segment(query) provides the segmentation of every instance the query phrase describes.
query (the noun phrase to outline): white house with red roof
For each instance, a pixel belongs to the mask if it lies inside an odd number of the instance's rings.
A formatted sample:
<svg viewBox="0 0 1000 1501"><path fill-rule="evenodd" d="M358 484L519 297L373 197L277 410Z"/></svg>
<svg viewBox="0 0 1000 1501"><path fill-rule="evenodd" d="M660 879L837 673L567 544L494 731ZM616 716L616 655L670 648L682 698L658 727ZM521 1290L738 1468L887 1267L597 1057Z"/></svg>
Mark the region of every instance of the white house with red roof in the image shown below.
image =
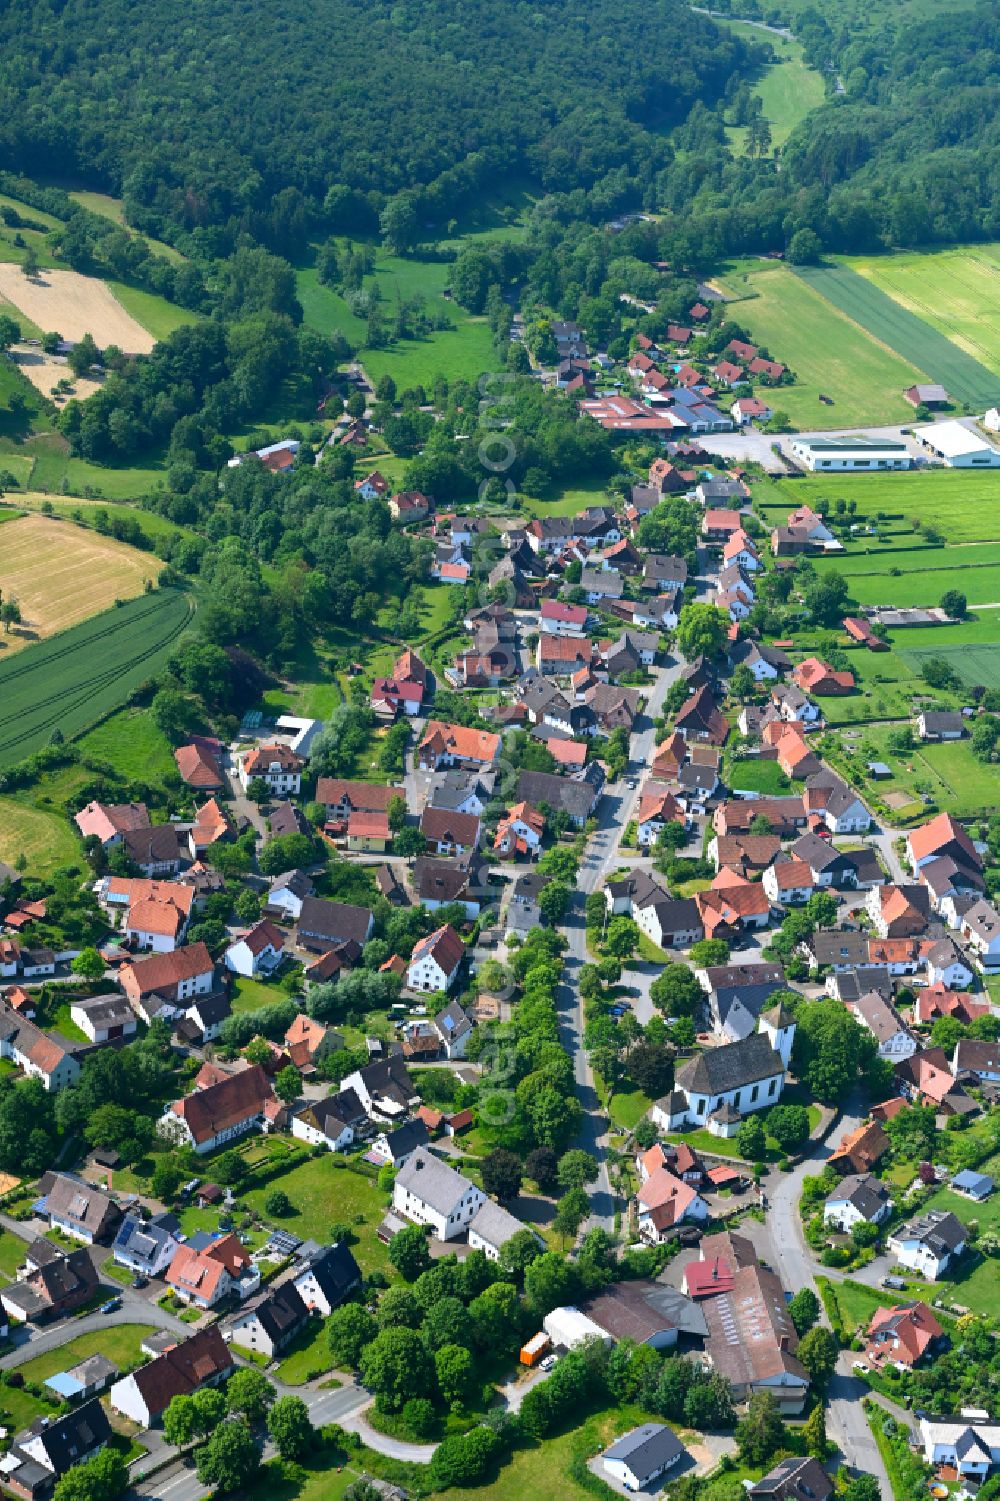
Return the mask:
<svg viewBox="0 0 1000 1501"><path fill-rule="evenodd" d="M97 837L104 848L120 844L125 833L150 828L150 818L145 804L140 802L110 805L95 801L89 803L75 815L74 819L82 838Z"/></svg>
<svg viewBox="0 0 1000 1501"><path fill-rule="evenodd" d="M379 471L375 470L355 481L354 487L357 494L365 500L373 500L386 497L390 492L390 486L384 477Z"/></svg>
<svg viewBox="0 0 1000 1501"><path fill-rule="evenodd" d="M704 1224L709 1217L709 1205L695 1189L664 1166L657 1166L649 1173L637 1196L639 1234L642 1238L655 1244L668 1238L674 1227L685 1221Z"/></svg>
<svg viewBox="0 0 1000 1501"><path fill-rule="evenodd" d="M550 634L580 638L585 634L588 617L588 612L585 606L568 604L555 599L544 599L540 609L540 629Z"/></svg>
<svg viewBox="0 0 1000 1501"><path fill-rule="evenodd" d="M460 936L450 925L446 924L418 942L413 950L407 970L407 985L410 989L425 992L447 991L456 981L465 953L465 946Z"/></svg>
<svg viewBox="0 0 1000 1501"><path fill-rule="evenodd" d="M245 934L229 945L225 952L224 961L227 969L248 978L270 974L280 965L285 956L284 946L285 940L281 930L269 919L264 918Z"/></svg>
<svg viewBox="0 0 1000 1501"><path fill-rule="evenodd" d="M280 744L269 744L255 747L244 754L239 763L239 780L245 791L252 780L258 779L263 780L271 793L284 795L299 794L304 761L289 746Z"/></svg>

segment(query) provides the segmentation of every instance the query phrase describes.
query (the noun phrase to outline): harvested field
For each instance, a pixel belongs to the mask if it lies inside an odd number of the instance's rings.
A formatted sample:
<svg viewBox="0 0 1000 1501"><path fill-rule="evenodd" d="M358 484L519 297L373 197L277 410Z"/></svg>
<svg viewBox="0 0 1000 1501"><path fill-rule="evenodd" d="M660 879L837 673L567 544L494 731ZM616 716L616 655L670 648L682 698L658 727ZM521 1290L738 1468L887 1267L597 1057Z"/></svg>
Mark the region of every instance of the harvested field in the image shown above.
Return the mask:
<svg viewBox="0 0 1000 1501"><path fill-rule="evenodd" d="M142 593L147 579L156 577L162 565L154 556L65 521L36 514L24 516L5 524L0 541L0 589L4 598L13 597L20 606L23 624L0 636L0 660L7 660L17 649L64 630L110 607L117 598L131 598Z"/></svg>
<svg viewBox="0 0 1000 1501"><path fill-rule="evenodd" d="M64 356L50 355L40 349L22 343L14 345L10 352L13 361L21 372L42 394L55 400L57 404L69 398L61 394L53 396L57 384L64 379L72 383L72 395L81 400L85 399L99 389L102 382L88 377L75 377Z"/></svg>
<svg viewBox="0 0 1000 1501"><path fill-rule="evenodd" d="M0 263L0 293L37 326L47 331L58 331L65 339L78 340L89 332L101 348L114 344L129 354L149 352L154 346L154 338L129 315L104 282L69 270L45 269L34 280L25 276L18 265Z"/></svg>

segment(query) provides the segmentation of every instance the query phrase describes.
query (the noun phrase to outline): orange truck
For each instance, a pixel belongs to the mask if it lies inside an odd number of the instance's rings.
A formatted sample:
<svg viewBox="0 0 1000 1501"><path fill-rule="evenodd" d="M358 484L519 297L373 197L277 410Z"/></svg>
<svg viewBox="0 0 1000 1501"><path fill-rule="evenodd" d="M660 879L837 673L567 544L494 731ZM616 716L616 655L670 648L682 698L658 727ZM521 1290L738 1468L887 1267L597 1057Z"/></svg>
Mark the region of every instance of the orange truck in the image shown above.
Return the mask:
<svg viewBox="0 0 1000 1501"><path fill-rule="evenodd" d="M534 1367L550 1347L551 1342L548 1335L543 1332L539 1332L520 1349L520 1362L527 1367Z"/></svg>

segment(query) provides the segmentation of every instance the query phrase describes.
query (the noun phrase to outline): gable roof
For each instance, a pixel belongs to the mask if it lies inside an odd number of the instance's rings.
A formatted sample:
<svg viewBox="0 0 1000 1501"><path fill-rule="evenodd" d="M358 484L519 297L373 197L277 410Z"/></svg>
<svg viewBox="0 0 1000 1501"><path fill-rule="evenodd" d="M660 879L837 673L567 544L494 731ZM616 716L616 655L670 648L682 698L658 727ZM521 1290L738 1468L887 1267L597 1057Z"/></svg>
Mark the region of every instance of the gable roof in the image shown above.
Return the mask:
<svg viewBox="0 0 1000 1501"><path fill-rule="evenodd" d="M676 1073L677 1087L693 1093L713 1095L722 1094L776 1075L783 1076L785 1071L781 1058L774 1050L768 1037L760 1033L753 1033L743 1040L708 1050L686 1061Z"/></svg>
<svg viewBox="0 0 1000 1501"><path fill-rule="evenodd" d="M186 1340L161 1354L122 1380L135 1382L152 1418L158 1417L176 1395L188 1395L232 1369L234 1362L218 1326L212 1325L197 1332ZM112 1390L112 1406L116 1388L123 1383L117 1383Z"/></svg>
<svg viewBox="0 0 1000 1501"><path fill-rule="evenodd" d="M465 953L465 945L456 931L446 923L418 942L413 949L410 962L411 965L425 959L435 960L446 975L450 975L456 971Z"/></svg>
<svg viewBox="0 0 1000 1501"><path fill-rule="evenodd" d="M199 1144L214 1137L224 1130L262 1113L266 1102L274 1098L268 1078L259 1064L228 1076L173 1103L171 1111L185 1121L195 1142Z"/></svg>
<svg viewBox="0 0 1000 1501"><path fill-rule="evenodd" d="M473 1185L467 1178L430 1153L425 1147L419 1147L397 1173L396 1183L416 1198L429 1205L432 1210L448 1216Z"/></svg>

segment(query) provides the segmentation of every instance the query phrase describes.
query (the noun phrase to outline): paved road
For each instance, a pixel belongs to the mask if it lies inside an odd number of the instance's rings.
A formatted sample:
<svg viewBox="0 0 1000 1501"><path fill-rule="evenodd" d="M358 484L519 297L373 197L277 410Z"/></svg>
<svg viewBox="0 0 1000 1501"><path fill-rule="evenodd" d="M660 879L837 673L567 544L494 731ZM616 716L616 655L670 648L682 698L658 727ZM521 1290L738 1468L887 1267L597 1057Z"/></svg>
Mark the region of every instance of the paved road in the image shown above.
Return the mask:
<svg viewBox="0 0 1000 1501"><path fill-rule="evenodd" d="M775 1268L784 1287L793 1292L808 1286L818 1293L815 1283L815 1265L803 1237L798 1207L804 1177L818 1172L831 1150L825 1143L816 1143L807 1157L791 1171L777 1176L772 1173L767 1184L769 1199L768 1226ZM827 1426L829 1436L849 1464L877 1478L882 1496L892 1496L890 1483L861 1405L861 1398L869 1392L867 1386L851 1373L848 1362L846 1369L839 1369L832 1379L827 1393ZM832 1134L838 1137L860 1125L861 1116L855 1109L844 1112L840 1125Z"/></svg>
<svg viewBox="0 0 1000 1501"><path fill-rule="evenodd" d="M660 670L646 707L642 729L632 738L628 776L638 784L630 789L623 780L609 785L598 807L598 826L587 846L580 868L575 899L564 926L568 942L563 982L559 994L560 1022L564 1045L573 1057L577 1092L585 1113L578 1139L580 1145L593 1154L600 1164L599 1176L591 1194L592 1214L587 1227L599 1227L613 1233L615 1204L606 1165L608 1122L597 1097L590 1063L583 1045L584 1014L578 983L579 967L587 961L584 907L586 896L601 888L608 873L618 861L620 841L639 797L640 785L652 761L656 742L653 720L661 714L665 695L684 667L678 659Z"/></svg>

